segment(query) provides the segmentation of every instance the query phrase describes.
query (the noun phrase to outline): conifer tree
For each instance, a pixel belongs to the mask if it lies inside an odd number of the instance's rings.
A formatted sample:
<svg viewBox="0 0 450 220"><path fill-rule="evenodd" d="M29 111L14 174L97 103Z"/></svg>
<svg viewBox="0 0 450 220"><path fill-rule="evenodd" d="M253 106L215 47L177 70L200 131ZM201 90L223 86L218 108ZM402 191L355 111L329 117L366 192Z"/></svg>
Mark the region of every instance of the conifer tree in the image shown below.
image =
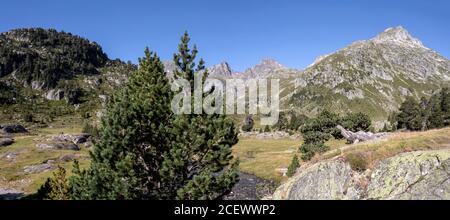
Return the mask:
<svg viewBox="0 0 450 220"><path fill-rule="evenodd" d="M88 170L82 171L76 166L74 171L75 175L71 180L72 195L73 199L147 199L158 198L161 181L159 174L164 152L169 150L171 143L171 133L170 129L171 117L170 102L172 95L168 81L165 76L164 67L158 56L147 49L144 58L140 60L139 69L130 78L126 86L112 97L107 107L107 113L102 119L99 141L95 145L94 150L91 155L92 161L91 166Z"/></svg>
<svg viewBox="0 0 450 220"><path fill-rule="evenodd" d="M163 155L165 159L160 170L160 173L164 180L165 194L167 198L186 199L217 199L222 197L229 192L238 179L238 161L233 159L231 147L237 143L237 130L233 122L224 115L220 114L192 114L176 115L173 126L174 138L171 145L171 149ZM178 53L174 55L174 61L178 68L175 72L175 79L185 79L189 81L191 87L191 91L194 91L194 79L197 74L205 74L200 79L204 82L208 74L205 68L203 59L196 64L197 49L195 45L192 50L189 47L189 36L186 32L181 39ZM203 93L203 97L207 95Z"/></svg>

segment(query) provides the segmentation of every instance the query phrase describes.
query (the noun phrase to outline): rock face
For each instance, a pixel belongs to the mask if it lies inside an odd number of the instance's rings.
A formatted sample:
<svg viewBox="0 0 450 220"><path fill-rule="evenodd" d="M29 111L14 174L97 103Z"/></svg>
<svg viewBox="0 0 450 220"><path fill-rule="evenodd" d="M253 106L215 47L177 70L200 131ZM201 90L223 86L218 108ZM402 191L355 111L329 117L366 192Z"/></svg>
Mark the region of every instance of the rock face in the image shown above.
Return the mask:
<svg viewBox="0 0 450 220"><path fill-rule="evenodd" d="M3 133L25 133L28 131L22 125L16 124L9 124L5 125L0 125L0 131Z"/></svg>
<svg viewBox="0 0 450 220"><path fill-rule="evenodd" d="M297 174L277 189L273 196L273 199L304 200L332 199L331 200L350 199L354 200L361 199L450 199L450 149L445 150L427 151L421 151L405 153L380 161L373 171L367 170L362 174L352 170L349 164L342 159L335 159L315 164L298 172Z"/></svg>
<svg viewBox="0 0 450 220"><path fill-rule="evenodd" d="M443 151L438 151L405 153L381 162L377 167L372 174L370 184L367 191L369 199L395 199L418 200L425 200L450 199L450 149Z"/></svg>

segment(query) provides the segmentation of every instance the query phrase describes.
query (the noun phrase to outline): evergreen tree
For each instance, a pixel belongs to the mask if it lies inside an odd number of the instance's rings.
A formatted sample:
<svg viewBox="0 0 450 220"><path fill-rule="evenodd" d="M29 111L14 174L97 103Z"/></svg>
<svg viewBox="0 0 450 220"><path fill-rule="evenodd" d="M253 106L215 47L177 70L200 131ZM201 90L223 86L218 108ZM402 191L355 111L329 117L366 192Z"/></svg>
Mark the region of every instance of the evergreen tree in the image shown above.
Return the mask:
<svg viewBox="0 0 450 220"><path fill-rule="evenodd" d="M233 159L231 147L237 143L237 130L233 122L223 114L186 114L175 116L173 130L174 134L170 150L164 153L163 157L165 158L160 169L160 174L163 179L164 185L164 194L166 199L218 199L229 193L234 184L238 181L238 161ZM178 53L174 55L174 61L178 68L175 72L175 78L182 78L188 80L191 87L191 91L194 91L194 79L196 74L204 73L202 80L204 82L208 74L202 59L196 66L195 60L197 53L196 45L192 50L189 47L190 38L186 32L181 39Z"/></svg>
<svg viewBox="0 0 450 220"><path fill-rule="evenodd" d="M439 94L436 94L431 97L425 110L425 114L421 114L426 116L426 122L423 123L427 125L424 130L429 129L440 128L444 126L444 114L442 111L441 104L441 100Z"/></svg>
<svg viewBox="0 0 450 220"><path fill-rule="evenodd" d="M170 130L171 118L170 102L172 95L168 81L165 75L164 67L158 56L147 49L144 58L139 61L140 65L138 71L130 77L128 84L112 97L107 107L107 113L102 119L102 124L99 138L91 155L92 159L91 168L81 171L77 165L74 170L75 174L71 180L72 199L156 199L160 196L159 191L162 184L158 168L162 167L163 153L168 151L172 143Z"/></svg>
<svg viewBox="0 0 450 220"><path fill-rule="evenodd" d="M450 88L448 87L446 87L442 89L440 93L441 105L441 109L443 116L443 122L445 126L449 126L450 124Z"/></svg>
<svg viewBox="0 0 450 220"><path fill-rule="evenodd" d="M407 97L403 103L402 104L399 110L399 114L397 115L398 125L397 125L399 129L404 128L408 129L409 130L420 130L422 127L422 123L421 110L418 102L412 97Z"/></svg>

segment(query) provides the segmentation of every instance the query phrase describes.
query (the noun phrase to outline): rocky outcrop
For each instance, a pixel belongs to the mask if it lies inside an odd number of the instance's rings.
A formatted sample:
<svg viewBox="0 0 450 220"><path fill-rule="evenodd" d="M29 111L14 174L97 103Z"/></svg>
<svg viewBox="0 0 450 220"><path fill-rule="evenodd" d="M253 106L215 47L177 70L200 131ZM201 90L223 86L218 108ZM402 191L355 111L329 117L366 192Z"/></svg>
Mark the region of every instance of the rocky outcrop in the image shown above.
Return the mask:
<svg viewBox="0 0 450 220"><path fill-rule="evenodd" d="M364 191L363 177L351 169L350 165L341 159L318 163L305 169L298 173L277 189L272 198L276 199L303 200L318 200L341 199L360 199L363 197Z"/></svg>
<svg viewBox="0 0 450 220"><path fill-rule="evenodd" d="M0 133L4 133L8 134L13 133L24 133L28 132L22 125L16 124L3 124L5 125L0 125Z"/></svg>
<svg viewBox="0 0 450 220"><path fill-rule="evenodd" d="M450 199L450 149L443 150L410 152L401 154L378 162L373 171L367 170L362 173L352 170L349 164L342 158L334 159L317 163L306 168L300 168L299 172L278 188L274 194L272 199L305 200L332 199L330 200L350 199L354 200L361 199Z"/></svg>
<svg viewBox="0 0 450 220"><path fill-rule="evenodd" d="M369 199L395 199L418 200L423 200L450 199L450 150L434 151L405 153L382 161L373 172L371 178L367 193Z"/></svg>

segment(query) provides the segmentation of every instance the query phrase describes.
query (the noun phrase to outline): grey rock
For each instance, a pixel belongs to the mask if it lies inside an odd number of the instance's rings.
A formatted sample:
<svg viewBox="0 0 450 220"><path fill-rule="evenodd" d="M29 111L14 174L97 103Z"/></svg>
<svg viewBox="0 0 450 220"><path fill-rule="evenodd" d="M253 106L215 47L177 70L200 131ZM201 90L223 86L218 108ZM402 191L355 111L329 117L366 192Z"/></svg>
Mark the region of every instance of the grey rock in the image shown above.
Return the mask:
<svg viewBox="0 0 450 220"><path fill-rule="evenodd" d="M80 148L78 145L71 143L52 143L50 144L37 144L37 146L39 149L48 150L73 150L77 151L81 149Z"/></svg>
<svg viewBox="0 0 450 220"><path fill-rule="evenodd" d="M0 188L0 200L17 200L21 198L24 194L23 192L15 189Z"/></svg>
<svg viewBox="0 0 450 220"><path fill-rule="evenodd" d="M0 138L0 147L6 146L10 145L14 143L14 140L10 138Z"/></svg>
<svg viewBox="0 0 450 220"><path fill-rule="evenodd" d="M44 163L42 164L26 166L24 168L24 172L28 174L33 174L45 172L52 170L56 168L53 164L49 163Z"/></svg>
<svg viewBox="0 0 450 220"><path fill-rule="evenodd" d="M18 124L3 124L5 125L0 125L0 129L2 133L8 133L6 134L13 133L24 133L28 132L22 125Z"/></svg>
<svg viewBox="0 0 450 220"><path fill-rule="evenodd" d="M300 172L279 188L277 190L274 195L274 199L303 200L328 200L332 199L336 200L349 199L353 200L362 198L364 190L360 183L364 178L359 179L355 177L357 173L351 169L349 164L342 160L332 160L315 164L307 168L300 168Z"/></svg>
<svg viewBox="0 0 450 220"><path fill-rule="evenodd" d="M386 199L419 200L446 200L450 199L450 150L439 150L437 151L421 151L401 154L397 156L381 161L372 174L370 183L368 187L368 199Z"/></svg>
<svg viewBox="0 0 450 220"><path fill-rule="evenodd" d="M60 89L53 89L49 90L45 95L45 98L49 100L62 100L64 97L64 91Z"/></svg>
<svg viewBox="0 0 450 220"><path fill-rule="evenodd" d="M369 169L362 173L351 170L350 165L344 160L340 158L320 162L307 167L301 167L296 174L277 189L271 199L289 199L293 200L308 199L331 199L335 200L344 199L379 199L434 200L450 200L450 149L443 149L443 150L421 151L404 153L379 161L373 171Z"/></svg>

